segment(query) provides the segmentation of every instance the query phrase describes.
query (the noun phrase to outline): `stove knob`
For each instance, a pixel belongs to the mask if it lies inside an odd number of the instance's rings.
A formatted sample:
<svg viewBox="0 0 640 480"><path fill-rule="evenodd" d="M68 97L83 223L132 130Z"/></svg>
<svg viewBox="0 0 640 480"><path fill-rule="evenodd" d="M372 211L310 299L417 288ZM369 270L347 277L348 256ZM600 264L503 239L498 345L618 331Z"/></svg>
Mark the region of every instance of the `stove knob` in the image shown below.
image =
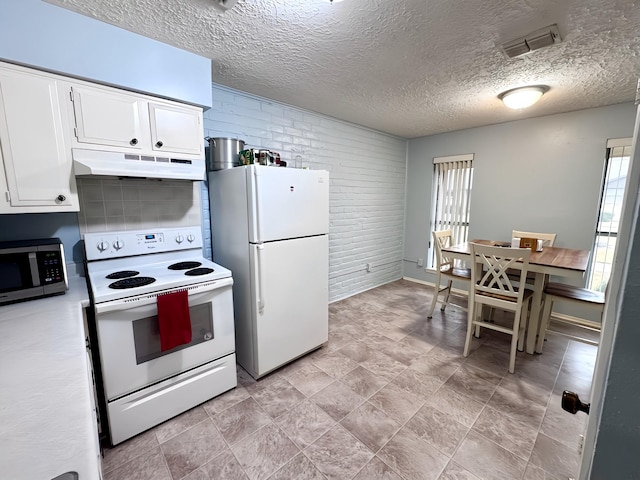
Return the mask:
<svg viewBox="0 0 640 480"><path fill-rule="evenodd" d="M188 236L187 234L187 239L189 243L191 243L195 240L195 236L193 234L189 234Z"/></svg>
<svg viewBox="0 0 640 480"><path fill-rule="evenodd" d="M107 250L109 247L109 243L105 241L101 241L97 243L97 248L99 252L103 252Z"/></svg>
<svg viewBox="0 0 640 480"><path fill-rule="evenodd" d="M177 235L175 238L176 243L180 244L184 241L184 237L181 235Z"/></svg>
<svg viewBox="0 0 640 480"><path fill-rule="evenodd" d="M113 245L113 246L116 251L121 250L124 246L124 242L121 240L116 240Z"/></svg>

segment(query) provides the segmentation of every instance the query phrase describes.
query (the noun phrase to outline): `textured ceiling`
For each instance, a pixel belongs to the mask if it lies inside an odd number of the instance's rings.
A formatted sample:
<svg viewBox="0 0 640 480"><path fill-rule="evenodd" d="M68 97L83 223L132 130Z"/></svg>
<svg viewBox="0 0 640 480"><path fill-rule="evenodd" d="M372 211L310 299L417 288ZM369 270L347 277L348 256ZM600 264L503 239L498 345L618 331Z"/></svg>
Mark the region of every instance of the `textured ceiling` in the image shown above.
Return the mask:
<svg viewBox="0 0 640 480"><path fill-rule="evenodd" d="M226 13L212 6L215 0L46 0L52 3L212 59L213 82L408 138L543 115L632 101L640 71L640 7L635 0L348 0L332 4L325 0L241 0ZM516 59L506 58L498 45L554 23L558 24L563 42ZM508 110L496 97L501 91L530 84L546 84L552 88L535 106L523 111Z"/></svg>

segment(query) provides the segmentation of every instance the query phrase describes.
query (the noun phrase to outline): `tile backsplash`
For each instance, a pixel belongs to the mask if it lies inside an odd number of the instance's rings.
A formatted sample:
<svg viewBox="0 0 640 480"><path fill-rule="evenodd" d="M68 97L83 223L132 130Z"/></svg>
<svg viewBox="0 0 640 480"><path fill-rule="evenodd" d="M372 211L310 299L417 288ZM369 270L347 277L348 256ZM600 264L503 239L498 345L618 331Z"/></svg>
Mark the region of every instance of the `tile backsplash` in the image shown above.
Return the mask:
<svg viewBox="0 0 640 480"><path fill-rule="evenodd" d="M89 233L107 231L121 231L162 227L175 227L201 225L202 218L200 182L169 180L100 178L96 177L77 177L80 211L78 215L80 233Z"/></svg>

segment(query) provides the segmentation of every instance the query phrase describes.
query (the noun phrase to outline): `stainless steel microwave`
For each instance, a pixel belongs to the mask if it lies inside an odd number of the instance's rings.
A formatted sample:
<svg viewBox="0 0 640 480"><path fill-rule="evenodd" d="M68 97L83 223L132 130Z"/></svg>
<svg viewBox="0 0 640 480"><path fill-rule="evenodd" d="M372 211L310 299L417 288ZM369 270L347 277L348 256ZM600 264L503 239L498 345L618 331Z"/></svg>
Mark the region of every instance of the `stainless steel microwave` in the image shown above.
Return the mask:
<svg viewBox="0 0 640 480"><path fill-rule="evenodd" d="M68 284L63 245L58 237L48 239L24 240L5 242L0 242L0 305L7 303L63 293L68 289Z"/></svg>

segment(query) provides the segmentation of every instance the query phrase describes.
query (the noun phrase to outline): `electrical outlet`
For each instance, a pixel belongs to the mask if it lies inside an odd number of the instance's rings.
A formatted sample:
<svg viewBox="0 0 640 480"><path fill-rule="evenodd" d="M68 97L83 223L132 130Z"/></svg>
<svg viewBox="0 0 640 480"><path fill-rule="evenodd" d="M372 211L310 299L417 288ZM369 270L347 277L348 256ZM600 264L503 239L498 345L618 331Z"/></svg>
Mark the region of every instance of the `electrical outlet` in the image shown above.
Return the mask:
<svg viewBox="0 0 640 480"><path fill-rule="evenodd" d="M417 262L417 266L419 267L423 267L424 265L424 259L422 258L418 258Z"/></svg>
<svg viewBox="0 0 640 480"><path fill-rule="evenodd" d="M366 270L367 272L371 272L372 267L371 263L367 263L366 266Z"/></svg>
<svg viewBox="0 0 640 480"><path fill-rule="evenodd" d="M577 450L578 454L582 455L583 450L584 446L584 435L579 435L579 439L578 446Z"/></svg>

